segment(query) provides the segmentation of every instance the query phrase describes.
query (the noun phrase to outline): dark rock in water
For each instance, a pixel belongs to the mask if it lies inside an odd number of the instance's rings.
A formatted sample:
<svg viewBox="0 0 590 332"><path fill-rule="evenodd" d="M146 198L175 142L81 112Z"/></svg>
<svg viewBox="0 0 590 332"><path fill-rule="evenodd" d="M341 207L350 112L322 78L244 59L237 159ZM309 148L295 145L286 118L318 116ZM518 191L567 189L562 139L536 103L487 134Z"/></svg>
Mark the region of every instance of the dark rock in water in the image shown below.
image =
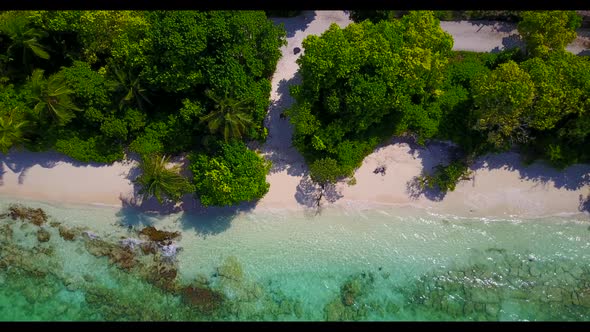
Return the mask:
<svg viewBox="0 0 590 332"><path fill-rule="evenodd" d="M204 313L211 313L219 308L223 302L223 295L220 293L204 287L189 287L182 288L181 294L182 300L184 303L189 305Z"/></svg>
<svg viewBox="0 0 590 332"><path fill-rule="evenodd" d="M154 227L153 226L149 226L142 229L138 234L147 236L150 240L157 242L161 242L168 241L177 237L180 236L180 232L170 232L158 230Z"/></svg>
<svg viewBox="0 0 590 332"><path fill-rule="evenodd" d="M123 269L129 269L137 265L138 261L135 259L135 255L129 247L121 247L117 245L98 239L94 239L85 242L86 248L91 255L98 257L107 256L112 264L116 264L118 266Z"/></svg>
<svg viewBox="0 0 590 332"><path fill-rule="evenodd" d="M37 233L37 238L39 242L46 242L50 240L50 233L47 231L43 229L39 229Z"/></svg>
<svg viewBox="0 0 590 332"><path fill-rule="evenodd" d="M9 214L13 220L19 219L22 220L27 220L35 225L40 226L47 221L47 215L43 210L39 208L35 209L22 206L18 204L14 204L9 206Z"/></svg>
<svg viewBox="0 0 590 332"><path fill-rule="evenodd" d="M151 267L147 278L148 282L149 282L162 289L169 292L178 292L178 285L176 282L177 270L176 266L164 263L160 263Z"/></svg>
<svg viewBox="0 0 590 332"><path fill-rule="evenodd" d="M135 266L138 263L135 259L135 255L129 250L131 249L125 248L116 247L108 254L110 261L114 264L116 264L123 269L129 269Z"/></svg>
<svg viewBox="0 0 590 332"><path fill-rule="evenodd" d="M356 298L361 294L363 286L361 282L358 278L354 278L344 284L341 288L341 295L342 303L346 306L351 306L356 302Z"/></svg>
<svg viewBox="0 0 590 332"><path fill-rule="evenodd" d="M61 224L58 228L60 236L65 240L68 241L73 241L75 238L76 234L70 229L62 225Z"/></svg>
<svg viewBox="0 0 590 332"><path fill-rule="evenodd" d="M157 246L152 242L141 242L139 246L144 255L152 254L156 254L157 250Z"/></svg>
<svg viewBox="0 0 590 332"><path fill-rule="evenodd" d="M301 52L301 49L299 47L295 47L293 50L293 51L295 55Z"/></svg>

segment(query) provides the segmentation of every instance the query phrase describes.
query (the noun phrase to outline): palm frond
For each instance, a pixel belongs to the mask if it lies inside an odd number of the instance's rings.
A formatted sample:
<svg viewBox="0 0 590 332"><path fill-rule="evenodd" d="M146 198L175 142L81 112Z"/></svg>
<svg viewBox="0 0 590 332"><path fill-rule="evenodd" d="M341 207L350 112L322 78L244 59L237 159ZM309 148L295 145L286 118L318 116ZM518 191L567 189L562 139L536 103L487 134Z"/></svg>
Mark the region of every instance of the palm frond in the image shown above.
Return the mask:
<svg viewBox="0 0 590 332"><path fill-rule="evenodd" d="M50 56L48 52L43 48L43 46L38 43L37 43L35 39L31 40L29 40L26 45L27 45L30 50L36 55L41 58L46 60L50 58Z"/></svg>

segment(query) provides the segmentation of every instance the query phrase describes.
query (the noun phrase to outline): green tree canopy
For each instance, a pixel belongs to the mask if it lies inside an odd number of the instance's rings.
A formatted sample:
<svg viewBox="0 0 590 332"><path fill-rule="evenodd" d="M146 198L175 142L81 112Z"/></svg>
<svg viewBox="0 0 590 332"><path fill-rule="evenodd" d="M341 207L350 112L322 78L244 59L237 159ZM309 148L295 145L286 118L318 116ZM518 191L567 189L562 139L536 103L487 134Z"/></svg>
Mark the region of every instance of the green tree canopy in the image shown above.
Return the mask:
<svg viewBox="0 0 590 332"><path fill-rule="evenodd" d="M223 206L232 205L244 201L253 201L261 198L269 191L269 185L266 181L266 175L271 167L270 163L246 147L244 143L236 141L229 143L223 143L218 153L212 156L202 153L195 154L190 157L191 163L191 169L194 175L194 182L196 189L196 193L203 205L208 206L212 205Z"/></svg>
<svg viewBox="0 0 590 332"><path fill-rule="evenodd" d="M301 85L292 87L291 92L297 103L287 112L294 127L294 144L310 162L316 159L329 157L337 161L342 175L348 175L376 145L381 139L408 131L419 132L424 139L435 135L441 115L439 109L430 106L442 92L443 73L453 44L451 36L442 30L432 12L410 12L399 21L381 21L377 24L367 21L350 25L343 30L334 24L321 36L309 36L302 42L306 52L298 60L303 81Z"/></svg>
<svg viewBox="0 0 590 332"><path fill-rule="evenodd" d="M487 133L489 142L500 148L516 141L525 141L528 135L528 127L531 121L526 117L528 109L532 106L535 93L534 84L529 74L512 61L500 65L488 75L480 76L473 84L473 96L478 115L477 128Z"/></svg>
<svg viewBox="0 0 590 332"><path fill-rule="evenodd" d="M6 117L0 117L0 151L6 154L11 147L24 143L27 139L23 136L28 122L24 120L14 120L12 116L8 116Z"/></svg>
<svg viewBox="0 0 590 332"><path fill-rule="evenodd" d="M535 97L529 112L531 119L530 123L531 127L540 130L552 129L562 119L569 114L576 114L582 112L585 107L585 103L588 96L587 83L580 80L580 74L590 70L587 62L570 53L561 52L550 54L546 60L536 57L523 62L520 66L530 75L535 87ZM590 78L587 73L585 78Z"/></svg>
<svg viewBox="0 0 590 332"><path fill-rule="evenodd" d="M83 60L91 64L103 62L109 57L113 57L119 62L132 66L137 66L146 62L141 50L140 45L146 42L145 32L151 29L145 17L145 12L139 11L115 11L94 10L90 11L42 11L34 12L31 16L31 20L50 33L61 34L73 33L82 48L79 52Z"/></svg>
<svg viewBox="0 0 590 332"><path fill-rule="evenodd" d="M574 11L526 11L522 13L522 21L518 23L518 30L526 44L527 52L532 56L545 56L551 51L564 51L566 46L574 40L577 35L575 30L581 26L581 17Z"/></svg>
<svg viewBox="0 0 590 332"><path fill-rule="evenodd" d="M337 161L331 158L327 157L327 158L318 159L313 162L309 167L310 171L310 176L313 181L319 184L323 187L327 184L331 184L336 183L338 179L337 174L340 173L336 170L339 168Z"/></svg>

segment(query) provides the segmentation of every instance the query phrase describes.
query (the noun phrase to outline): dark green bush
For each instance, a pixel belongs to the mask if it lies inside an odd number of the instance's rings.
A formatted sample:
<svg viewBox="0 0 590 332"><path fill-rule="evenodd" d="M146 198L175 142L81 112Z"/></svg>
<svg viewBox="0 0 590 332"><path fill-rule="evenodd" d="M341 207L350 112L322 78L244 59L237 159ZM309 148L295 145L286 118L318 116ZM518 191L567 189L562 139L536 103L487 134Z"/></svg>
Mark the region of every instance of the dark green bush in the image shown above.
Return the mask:
<svg viewBox="0 0 590 332"><path fill-rule="evenodd" d="M433 174L428 175L428 174L420 176L420 182L426 187L430 189L434 189L436 188L442 192L454 191L457 183L461 180L465 180L469 179L470 171L468 164L462 160L456 160L445 166L439 164L435 169Z"/></svg>

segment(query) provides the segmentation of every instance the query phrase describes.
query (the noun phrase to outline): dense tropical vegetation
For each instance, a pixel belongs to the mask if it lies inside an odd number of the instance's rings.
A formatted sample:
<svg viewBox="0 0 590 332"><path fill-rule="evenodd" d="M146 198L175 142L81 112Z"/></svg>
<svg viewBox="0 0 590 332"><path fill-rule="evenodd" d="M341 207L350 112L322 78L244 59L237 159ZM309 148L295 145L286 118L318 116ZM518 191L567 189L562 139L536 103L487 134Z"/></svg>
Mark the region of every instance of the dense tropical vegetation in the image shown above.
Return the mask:
<svg viewBox="0 0 590 332"><path fill-rule="evenodd" d="M267 132L262 123L269 103L270 80L280 55L280 48L285 42L285 30L272 23L262 11L11 11L0 14L0 149L6 153L10 147L23 147L35 151L53 149L78 160L109 163L123 158L127 152L139 153L143 175L137 179L147 197L154 196L159 200L178 200L183 193L190 192L189 183L174 170L165 168L166 157L183 152L192 152L214 160L219 155L229 166L229 179L247 177L242 167L255 167L254 172L265 174L268 168L254 153L238 143L244 140L264 140ZM268 188L264 175L251 180L245 193L236 193L223 199L209 201L204 190L196 192L204 201L227 204L260 198ZM237 146L241 153L225 153ZM200 163L189 168L201 169Z"/></svg>
<svg viewBox="0 0 590 332"><path fill-rule="evenodd" d="M266 15L294 16L298 11L5 11L0 16L0 151L23 147L35 151L53 149L80 161L111 163L132 152L140 155L142 175L136 180L146 198L177 201L186 193L194 192L204 205L228 205L259 199L270 189L265 177L271 165L244 143L253 140L264 141L268 132L262 123L269 105L270 82L287 35L282 27L273 24ZM590 161L590 92L590 63L586 57L565 52L565 46L576 37L581 18L573 11L532 12L352 11L350 16L357 22L343 29L334 24L321 36L308 36L303 43L305 51L298 61L303 83L290 88L296 102L286 113L294 126L294 143L310 165L311 178L322 186L350 176L374 147L395 135L413 135L421 145L431 139L450 140L461 149L453 161L420 178L421 186L452 190L459 179L466 177L473 158L486 153L518 148L531 160L542 158L559 167ZM503 18L515 21L527 48L493 53L452 52L453 38L441 29L438 20L460 15L470 18ZM182 176L179 169L166 167L168 156L189 153L191 179Z"/></svg>
<svg viewBox="0 0 590 332"><path fill-rule="evenodd" d="M587 57L572 55L564 47L576 37L575 29L580 26L580 17L572 11L540 11L519 13L518 29L526 45L525 50L515 49L494 53L451 52L453 40L439 26L438 13L426 11L418 12L364 11L350 15L358 22L342 29L333 24L322 36L309 36L302 43L306 53L298 60L303 83L290 89L297 102L288 112L295 129L294 144L309 162L312 177L331 182L351 175L365 157L380 143L396 135L408 134L416 137L418 143L423 144L429 139L450 140L459 146L460 152L450 164L438 166L432 174L425 174L417 180L424 187L437 187L444 191L453 190L457 181L468 176L470 165L477 155L518 148L532 160L542 158L559 167L590 161L590 114L588 109L590 98L590 63Z"/></svg>

